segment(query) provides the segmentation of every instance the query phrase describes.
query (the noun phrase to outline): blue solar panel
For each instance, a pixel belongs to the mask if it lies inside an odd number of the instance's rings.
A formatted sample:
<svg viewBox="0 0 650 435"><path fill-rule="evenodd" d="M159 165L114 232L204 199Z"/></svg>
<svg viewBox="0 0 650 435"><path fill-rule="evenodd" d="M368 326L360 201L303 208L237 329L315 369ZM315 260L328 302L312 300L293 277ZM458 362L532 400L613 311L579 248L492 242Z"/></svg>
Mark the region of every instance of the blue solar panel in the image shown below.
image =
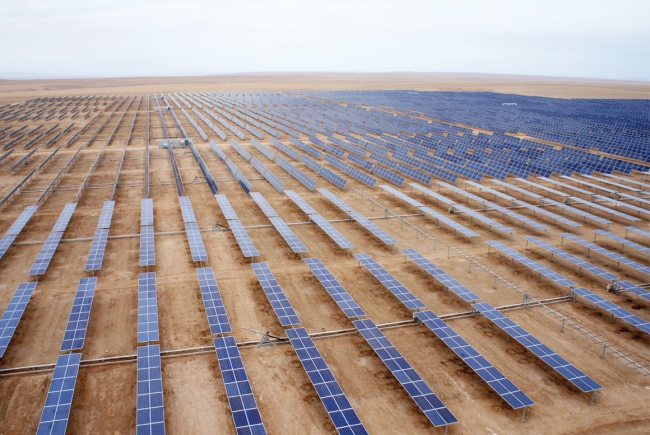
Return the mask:
<svg viewBox="0 0 650 435"><path fill-rule="evenodd" d="M618 281L615 283L616 289L615 291L619 292L622 290L628 291L641 297L649 301L650 301L650 292L627 281Z"/></svg>
<svg viewBox="0 0 650 435"><path fill-rule="evenodd" d="M250 194L253 199L257 204L266 216L270 218L279 216L277 213L260 192L251 192Z"/></svg>
<svg viewBox="0 0 650 435"><path fill-rule="evenodd" d="M302 155L300 161L312 170L317 173L320 173L323 167L312 159L304 155Z"/></svg>
<svg viewBox="0 0 650 435"><path fill-rule="evenodd" d="M615 304L603 298L584 288L575 288L571 290L575 294L581 296L615 316L644 332L650 334L650 323L635 315L627 311Z"/></svg>
<svg viewBox="0 0 650 435"><path fill-rule="evenodd" d="M354 245L344 236L325 219L321 215L317 214L312 214L308 216L315 223L341 248L346 249L354 248Z"/></svg>
<svg viewBox="0 0 650 435"><path fill-rule="evenodd" d="M163 395L162 377L160 351L160 345L148 345L137 347L137 364L136 435L164 435L166 432L165 425Z"/></svg>
<svg viewBox="0 0 650 435"><path fill-rule="evenodd" d="M398 241L372 222L365 217L360 213L352 211L348 213L350 217L359 223L384 243L390 245L394 245L398 243Z"/></svg>
<svg viewBox="0 0 650 435"><path fill-rule="evenodd" d="M3 357L31 297L36 287L37 282L27 282L19 284L14 294L7 307L0 318L0 358Z"/></svg>
<svg viewBox="0 0 650 435"><path fill-rule="evenodd" d="M155 341L159 340L158 323L156 272L148 272L146 273L140 273L138 277L138 343Z"/></svg>
<svg viewBox="0 0 650 435"><path fill-rule="evenodd" d="M242 224L239 220L229 220L228 223L232 232L235 237L237 242L239 245L244 257L256 257L260 255L253 243Z"/></svg>
<svg viewBox="0 0 650 435"><path fill-rule="evenodd" d="M141 226L151 226L154 224L153 203L153 199L149 198L146 198L141 200Z"/></svg>
<svg viewBox="0 0 650 435"><path fill-rule="evenodd" d="M399 352L370 319L354 320L354 325L406 391L435 427L444 426L458 422L458 420L444 404L404 357Z"/></svg>
<svg viewBox="0 0 650 435"><path fill-rule="evenodd" d="M139 266L151 266L155 265L155 253L154 230L154 226L141 226L140 235L140 253Z"/></svg>
<svg viewBox="0 0 650 435"><path fill-rule="evenodd" d="M97 229L94 235L89 254L84 270L87 271L93 271L100 270L102 266L109 230L107 229Z"/></svg>
<svg viewBox="0 0 650 435"><path fill-rule="evenodd" d="M524 239L535 244L551 253L551 261L553 260L553 256L555 255L572 263L579 267L580 271L585 270L608 281L616 281L619 277L608 272L594 265L587 261L585 261L556 247L531 236L532 237L524 237Z"/></svg>
<svg viewBox="0 0 650 435"><path fill-rule="evenodd" d="M105 201L103 205L99 220L96 228L106 229L110 228L111 223L115 205L115 201Z"/></svg>
<svg viewBox="0 0 650 435"><path fill-rule="evenodd" d="M410 310L418 310L426 307L424 303L423 303L385 269L371 257L365 253L354 254L355 258L370 272L401 302Z"/></svg>
<svg viewBox="0 0 650 435"><path fill-rule="evenodd" d="M347 180L339 176L325 167L322 167L319 174L336 186L344 191L347 184Z"/></svg>
<svg viewBox="0 0 650 435"><path fill-rule="evenodd" d="M302 253L309 252L307 248L300 240L284 221L281 217L271 217L270 220L273 225L284 239L292 250L293 252L298 253Z"/></svg>
<svg viewBox="0 0 650 435"><path fill-rule="evenodd" d="M365 316L367 315L323 264L318 258L306 258L304 261L339 306L349 318Z"/></svg>
<svg viewBox="0 0 650 435"><path fill-rule="evenodd" d="M213 271L210 266L205 268L197 268L196 270L207 318L210 328L212 334L222 334L232 332L232 328L229 321L227 314Z"/></svg>
<svg viewBox="0 0 650 435"><path fill-rule="evenodd" d="M552 350L494 308L489 303L474 303L472 307L482 314L498 327L549 365L565 378L577 387L584 392L590 392L602 389L602 387Z"/></svg>
<svg viewBox="0 0 650 435"><path fill-rule="evenodd" d="M65 434L67 426L76 382L81 358L80 352L58 356L54 371L37 431L37 435L61 435Z"/></svg>
<svg viewBox="0 0 650 435"><path fill-rule="evenodd" d="M534 402L495 367L474 348L461 337L442 320L431 311L421 311L414 315L424 324L454 352L459 357L514 409L522 408L534 405Z"/></svg>
<svg viewBox="0 0 650 435"><path fill-rule="evenodd" d="M286 297L282 289L266 263L253 263L252 267L262 287L282 326L289 326L298 325L302 323L298 317L294 309Z"/></svg>
<svg viewBox="0 0 650 435"><path fill-rule="evenodd" d="M199 262L208 260L208 255L205 248L198 225L197 223L194 222L190 223L186 223L185 228L192 257L192 261L197 261Z"/></svg>
<svg viewBox="0 0 650 435"><path fill-rule="evenodd" d="M624 247L628 246L641 252L647 255L650 255L650 249L642 245L636 243L627 239L608 232L601 230L594 230L595 235L594 240L596 239L596 235L600 235L615 241L621 243L622 247L622 252L624 252Z"/></svg>
<svg viewBox="0 0 650 435"><path fill-rule="evenodd" d="M318 212L314 209L298 194L292 190L286 190L285 193L302 211L308 215L315 214Z"/></svg>
<svg viewBox="0 0 650 435"><path fill-rule="evenodd" d="M481 298L441 269L421 255L413 249L409 248L410 249L402 249L401 252L412 260L443 285L463 299L465 301L470 302L480 300Z"/></svg>
<svg viewBox="0 0 650 435"><path fill-rule="evenodd" d="M324 406L336 428L339 434L360 435L368 433L324 360L309 335L305 328L294 328L287 330L287 335Z"/></svg>
<svg viewBox="0 0 650 435"><path fill-rule="evenodd" d="M220 207L222 212L227 220L237 220L238 217L227 198L225 194L216 194L215 197Z"/></svg>
<svg viewBox="0 0 650 435"><path fill-rule="evenodd" d="M256 401L239 351L234 336L225 336L213 339L218 360L236 431L238 435L265 435L266 433Z"/></svg>
<svg viewBox="0 0 650 435"><path fill-rule="evenodd" d="M377 179L349 165L346 170L347 174L361 182L369 187L374 188L377 181Z"/></svg>
<svg viewBox="0 0 650 435"><path fill-rule="evenodd" d="M97 277L91 277L89 278L82 278L79 283L61 346L61 351L67 351L83 349L88 324L95 291L97 282Z"/></svg>
<svg viewBox="0 0 650 435"><path fill-rule="evenodd" d="M189 223L196 222L196 218L193 209L190 199L187 195L179 197L179 201L184 222Z"/></svg>
<svg viewBox="0 0 650 435"><path fill-rule="evenodd" d="M17 237L18 236L3 236L0 240L0 259L4 256L7 251L12 245Z"/></svg>
<svg viewBox="0 0 650 435"><path fill-rule="evenodd" d="M506 255L511 257L513 261L518 261L539 274L557 283L558 285L566 287L574 287L576 283L566 278L560 274L542 265L497 241L487 241L486 243L491 247L497 249Z"/></svg>
<svg viewBox="0 0 650 435"><path fill-rule="evenodd" d="M50 233L36 259L28 274L30 276L41 275L45 273L63 235L63 232L54 232Z"/></svg>
<svg viewBox="0 0 650 435"><path fill-rule="evenodd" d="M318 188L317 190L320 194L324 196L338 207L343 211L348 213L354 209L351 207L337 196L332 193L328 190L324 188Z"/></svg>
<svg viewBox="0 0 650 435"><path fill-rule="evenodd" d="M5 234L5 235L10 236L17 236L32 217L37 210L39 206L27 206L20 215Z"/></svg>
<svg viewBox="0 0 650 435"><path fill-rule="evenodd" d="M379 176L399 186L402 186L405 180L403 177L377 165L374 165L372 168L371 173Z"/></svg>
<svg viewBox="0 0 650 435"><path fill-rule="evenodd" d="M52 230L52 232L64 232L76 208L77 203L70 203L66 204Z"/></svg>

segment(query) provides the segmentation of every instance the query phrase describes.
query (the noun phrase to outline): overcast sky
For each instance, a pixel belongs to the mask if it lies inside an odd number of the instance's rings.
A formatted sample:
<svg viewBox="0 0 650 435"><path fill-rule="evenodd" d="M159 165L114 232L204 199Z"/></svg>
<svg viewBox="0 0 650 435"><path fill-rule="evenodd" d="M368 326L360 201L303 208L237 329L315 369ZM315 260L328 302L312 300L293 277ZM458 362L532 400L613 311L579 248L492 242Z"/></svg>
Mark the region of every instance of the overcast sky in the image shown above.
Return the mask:
<svg viewBox="0 0 650 435"><path fill-rule="evenodd" d="M28 1L0 0L0 76L49 76L82 77L200 75L236 72L313 71L344 72L390 72L395 71L496 73L621 79L650 80L650 0L526 0L504 1L474 0L439 1L435 0L258 0L164 1L112 0L99 2L88 0Z"/></svg>

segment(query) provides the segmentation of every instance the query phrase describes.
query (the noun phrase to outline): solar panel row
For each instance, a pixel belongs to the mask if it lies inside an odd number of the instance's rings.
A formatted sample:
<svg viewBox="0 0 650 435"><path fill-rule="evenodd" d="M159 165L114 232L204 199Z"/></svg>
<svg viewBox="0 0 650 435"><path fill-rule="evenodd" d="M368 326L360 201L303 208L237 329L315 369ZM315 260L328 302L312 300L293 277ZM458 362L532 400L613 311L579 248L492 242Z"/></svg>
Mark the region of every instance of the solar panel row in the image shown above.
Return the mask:
<svg viewBox="0 0 650 435"><path fill-rule="evenodd" d="M266 263L254 263L252 266L254 272L279 320L281 325L285 327L290 326L298 325L302 323L284 293L281 287Z"/></svg>

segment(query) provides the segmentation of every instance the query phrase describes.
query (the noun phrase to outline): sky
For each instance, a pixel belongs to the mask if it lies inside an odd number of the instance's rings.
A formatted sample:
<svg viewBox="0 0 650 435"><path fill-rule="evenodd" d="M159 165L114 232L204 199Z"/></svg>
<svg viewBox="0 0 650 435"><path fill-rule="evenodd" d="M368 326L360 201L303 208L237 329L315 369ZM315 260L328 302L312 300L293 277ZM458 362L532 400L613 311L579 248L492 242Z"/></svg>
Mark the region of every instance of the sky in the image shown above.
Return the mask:
<svg viewBox="0 0 650 435"><path fill-rule="evenodd" d="M113 0L100 2L89 0L28 1L0 0L0 77L8 78L156 76L267 72L460 72L639 80L650 81L650 0L518 0L514 1L466 0L447 1L431 0L255 0L167 1Z"/></svg>

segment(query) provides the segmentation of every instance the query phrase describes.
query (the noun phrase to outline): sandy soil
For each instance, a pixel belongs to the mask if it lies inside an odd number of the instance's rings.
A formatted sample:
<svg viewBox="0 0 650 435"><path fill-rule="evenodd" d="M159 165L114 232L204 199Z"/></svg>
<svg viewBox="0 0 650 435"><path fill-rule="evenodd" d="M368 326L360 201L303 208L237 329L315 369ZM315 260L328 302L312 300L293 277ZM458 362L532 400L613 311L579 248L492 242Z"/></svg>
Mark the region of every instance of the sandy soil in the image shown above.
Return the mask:
<svg viewBox="0 0 650 435"><path fill-rule="evenodd" d="M387 336L461 421L449 429L449 434L647 434L649 419L650 379L611 354L601 359L602 346L576 330L561 331L562 321L543 308L509 310L506 314L602 385L593 406L584 395L482 317L464 317L447 322L537 403L527 411L524 422L426 327L416 325L384 330ZM524 235L541 235L492 211L489 216L517 230L512 241L461 215L454 218L480 234L475 244L423 215L404 218L437 239L437 245L394 218L373 221L400 241L394 253L354 221L337 222L332 224L356 245L352 252L368 252L438 315L466 312L471 308L399 253L399 248L414 248L495 307L521 303L523 294L499 281L494 289L492 276L453 251L448 258L447 246L452 245L539 300L566 295L568 291L537 275L493 250L489 255L484 241L497 239L645 319L650 319L650 304L628 293L620 296L605 292L605 283L563 261L550 262L548 254L535 246L525 251ZM4 357L0 361L0 370L55 362L79 278L87 276L83 269L103 200L109 199L128 129L121 127L92 176L47 273L41 279ZM143 195L145 112L140 111L120 178L112 227L108 246L94 301L82 360L131 355L136 353L138 258L140 201ZM281 336L285 334L252 270L231 233L210 230L225 219L206 184L192 182L200 172L193 158L178 149L176 155L203 237L237 341L255 340L259 336L241 328L268 331ZM361 337L355 334L316 339L316 344L371 434L416 434L443 433L433 427ZM245 226L251 226L249 233L261 255L257 260L267 262L306 327L312 333L353 327L305 264L292 252L251 198L246 196L206 143L196 145ZM273 347L240 349L269 434L332 434L336 431L291 346L283 344ZM319 257L376 324L408 320L413 316L372 276L316 226L287 197L279 194L225 142L210 135L279 213L292 228L309 250L308 257ZM208 352L162 358L166 423L169 434L235 434L215 353ZM167 351L211 345L211 337L186 236L182 233L156 235L156 247L161 349ZM81 366L67 433L119 434L135 432L135 363L129 360L120 364ZM72 201L115 123L109 123L91 146L86 149L0 262L0 307L6 307L18 283L28 281L27 273L64 204ZM0 377L0 435L35 432L52 374L48 371ZM549 305L618 349L647 365L650 353L649 338L618 319L610 322L601 310L583 300ZM183 225L167 151L151 148L151 187L157 232L182 231ZM4 233L26 205L33 204L77 148L67 149L0 213L0 234ZM310 192L251 147L248 138L241 143L328 220L343 219L346 215L315 192ZM326 187L368 217L384 217L384 209L364 200L352 189L342 191L317 176L318 187ZM413 214L415 210L398 199L349 179L349 186L357 188L397 214ZM648 278L596 255L589 261L636 284ZM0 197L30 170L23 167L13 175L5 165L0 166ZM547 241L557 246L565 229L539 216L549 227ZM42 84L32 83L33 92L48 95L77 92L64 87L43 92ZM446 209L405 187L400 189L442 213ZM152 143L163 135L158 117L151 117ZM141 85L116 82L110 92L125 93ZM152 82L152 89L181 87L170 80ZM585 250L569 242L564 249L584 259ZM217 89L197 80L181 89ZM626 222L616 220L610 231L623 236ZM596 226L586 222L579 232L588 240ZM649 260L627 248L625 253L641 263ZM86 94L97 85L90 81L77 91ZM619 247L599 237L599 244L613 250ZM246 89L241 78L227 85ZM583 83L592 92L624 92L596 90L597 86ZM269 83L250 80L251 86L264 87ZM352 80L340 83L338 88L353 87ZM130 125L135 103L124 120ZM649 243L644 238L630 236L639 243ZM78 145L93 133L85 132ZM639 226L648 229L647 218Z"/></svg>

